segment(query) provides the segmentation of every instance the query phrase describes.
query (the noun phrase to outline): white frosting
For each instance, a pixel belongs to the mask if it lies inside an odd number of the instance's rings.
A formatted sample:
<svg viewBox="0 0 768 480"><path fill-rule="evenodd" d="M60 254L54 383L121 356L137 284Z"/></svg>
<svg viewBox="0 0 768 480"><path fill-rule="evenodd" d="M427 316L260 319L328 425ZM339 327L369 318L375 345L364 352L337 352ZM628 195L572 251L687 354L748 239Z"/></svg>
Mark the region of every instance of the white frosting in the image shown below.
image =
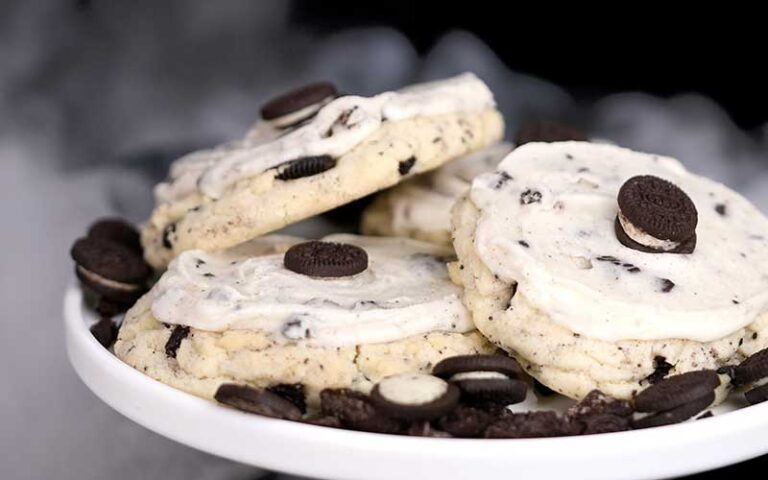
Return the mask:
<svg viewBox="0 0 768 480"><path fill-rule="evenodd" d="M513 145L506 143L500 143L478 151L454 161L434 171L409 181L400 186L390 200L393 227L396 232L400 232L416 229L428 231L451 231L451 210L457 198L467 192L474 177L482 173L493 171L501 159L511 151Z"/></svg>
<svg viewBox="0 0 768 480"><path fill-rule="evenodd" d="M433 331L466 332L474 328L469 315L461 301L461 289L450 282L442 255L449 253L441 247L406 239L360 237L352 235L333 235L323 240L354 244L365 249L369 257L368 269L357 275L338 278L313 278L284 269L282 254L255 257L205 253L198 250L184 252L172 262L152 291L151 311L163 323L185 325L208 331L239 329L268 331L276 338L319 346L339 346L386 342Z"/></svg>
<svg viewBox="0 0 768 480"><path fill-rule="evenodd" d="M578 142L532 143L517 148L498 165L507 180L498 172L481 175L472 183L471 200L481 210L474 242L484 265L506 282L519 282L517 290L557 323L583 336L611 341L677 339L712 341L726 336L749 324L768 309L768 220L744 198L723 185L691 173L672 158L634 152L619 147ZM624 247L615 237L614 224L618 209L616 197L621 184L634 175L651 174L672 181L688 194L698 209L697 246L692 254L650 254ZM725 215L718 214L714 207L725 204Z"/></svg>
<svg viewBox="0 0 768 480"><path fill-rule="evenodd" d="M402 374L386 378L378 383L378 391L380 395L389 401L397 404L410 406L427 404L436 400L444 396L448 389L448 384L443 380L435 376L424 374Z"/></svg>

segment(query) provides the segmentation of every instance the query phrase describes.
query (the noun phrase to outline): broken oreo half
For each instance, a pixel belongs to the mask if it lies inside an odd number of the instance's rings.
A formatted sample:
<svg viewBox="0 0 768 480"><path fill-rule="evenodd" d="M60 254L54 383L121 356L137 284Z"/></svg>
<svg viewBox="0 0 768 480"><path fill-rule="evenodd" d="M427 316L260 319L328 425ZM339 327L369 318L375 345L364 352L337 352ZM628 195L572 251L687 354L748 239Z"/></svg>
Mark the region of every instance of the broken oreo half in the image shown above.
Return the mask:
<svg viewBox="0 0 768 480"><path fill-rule="evenodd" d="M317 82L297 88L270 100L261 107L261 114L263 119L272 122L277 128L286 128L297 124L313 116L326 104L338 96L338 92L334 85L329 82Z"/></svg>
<svg viewBox="0 0 768 480"><path fill-rule="evenodd" d="M300 274L315 277L341 277L355 275L367 269L368 265L368 256L365 250L355 245L320 241L309 241L292 246L284 255L284 265L287 269Z"/></svg>
<svg viewBox="0 0 768 480"><path fill-rule="evenodd" d="M370 400L376 408L386 416L401 420L411 421L436 419L448 413L455 408L458 403L460 394L457 387L435 376L424 374L402 374L389 377L378 383L371 392Z"/></svg>
<svg viewBox="0 0 768 480"><path fill-rule="evenodd" d="M276 418L291 420L300 420L302 415L298 407L291 402L274 393L268 391L235 384L222 384L215 393L214 397L218 402L246 412Z"/></svg>
<svg viewBox="0 0 768 480"><path fill-rule="evenodd" d="M618 199L619 212L615 221L615 230L618 240L626 247L648 253L671 253L688 254L694 251L696 243L696 228L698 220L697 210L693 202L684 191L669 181L650 175L634 176L626 181L619 190Z"/></svg>

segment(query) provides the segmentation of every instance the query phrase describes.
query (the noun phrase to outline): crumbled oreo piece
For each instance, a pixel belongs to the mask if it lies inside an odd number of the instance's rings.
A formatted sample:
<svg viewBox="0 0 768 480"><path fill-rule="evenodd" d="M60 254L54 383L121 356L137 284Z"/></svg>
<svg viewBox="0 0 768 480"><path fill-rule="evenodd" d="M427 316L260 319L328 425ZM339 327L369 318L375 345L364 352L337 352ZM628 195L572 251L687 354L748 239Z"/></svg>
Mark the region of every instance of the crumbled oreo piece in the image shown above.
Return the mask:
<svg viewBox="0 0 768 480"><path fill-rule="evenodd" d="M412 156L407 159L399 162L398 167L398 171L401 176L407 175L412 169L416 162L416 156Z"/></svg>
<svg viewBox="0 0 768 480"><path fill-rule="evenodd" d="M309 241L292 246L284 255L284 265L287 269L300 274L316 277L341 277L355 275L367 269L368 265L368 257L366 251L356 245L317 241Z"/></svg>
<svg viewBox="0 0 768 480"><path fill-rule="evenodd" d="M438 362L433 368L433 375L446 379L460 373L475 372L485 371L486 372L495 372L503 374L510 378L519 379L523 378L524 374L522 369L516 360L508 356L500 354L484 355L479 354L475 355L464 355L449 357Z"/></svg>
<svg viewBox="0 0 768 480"><path fill-rule="evenodd" d="M579 402L567 410L566 415L569 418L578 420L597 415L609 415L621 417L628 417L632 415L634 411L630 402L613 398L598 390L593 390Z"/></svg>
<svg viewBox="0 0 768 480"><path fill-rule="evenodd" d="M268 387L267 391L278 395L294 404L302 413L306 413L306 398L304 385L300 383L295 383L293 384L279 384Z"/></svg>
<svg viewBox="0 0 768 480"><path fill-rule="evenodd" d="M176 227L176 223L170 223L164 227L162 237L162 244L164 248L169 249L173 249L173 243L175 239Z"/></svg>
<svg viewBox="0 0 768 480"><path fill-rule="evenodd" d="M654 385L662 381L669 373L675 366L667 362L665 357L661 356L655 356L654 359L654 372L647 377L646 376L646 380L649 384Z"/></svg>
<svg viewBox="0 0 768 480"><path fill-rule="evenodd" d="M302 415L298 408L291 402L273 393L263 390L235 384L222 384L215 393L214 398L221 403L246 412L276 418L290 420L300 420Z"/></svg>
<svg viewBox="0 0 768 480"><path fill-rule="evenodd" d="M525 413L511 413L495 420L487 427L484 433L484 438L528 438L570 436L578 433L578 429L566 419L551 411L538 411Z"/></svg>
<svg viewBox="0 0 768 480"><path fill-rule="evenodd" d="M737 386L745 385L754 382L763 378L768 377L768 348L756 352L750 356L733 369L732 383Z"/></svg>
<svg viewBox="0 0 768 480"><path fill-rule="evenodd" d="M619 191L618 197L619 213L615 222L615 228L618 240L625 246L648 253L692 253L695 246L698 215L695 205L685 192L669 181L650 175L632 177L623 184Z"/></svg>
<svg viewBox="0 0 768 480"><path fill-rule="evenodd" d="M96 340L105 348L109 349L117 339L118 329L114 322L108 317L104 317L90 327L90 331Z"/></svg>
<svg viewBox="0 0 768 480"><path fill-rule="evenodd" d="M536 142L582 141L587 141L588 139L585 133L572 126L560 123L548 121L538 121L524 123L517 133L514 140L516 145L520 146L527 143Z"/></svg>
<svg viewBox="0 0 768 480"><path fill-rule="evenodd" d="M190 327L186 326L179 325L175 325L165 345L165 352L168 358L176 358L177 352L180 346L182 341L189 335L190 331Z"/></svg>
<svg viewBox="0 0 768 480"><path fill-rule="evenodd" d="M630 430L632 427L631 418L609 414L597 414L581 418L578 422L582 427L580 433L584 435L619 432Z"/></svg>
<svg viewBox="0 0 768 480"><path fill-rule="evenodd" d="M134 226L120 219L114 218L104 218L95 222L89 227L87 235L89 238L93 238L111 241L122 245L130 249L136 253L142 256L142 249L139 232Z"/></svg>
<svg viewBox="0 0 768 480"><path fill-rule="evenodd" d="M541 203L542 193L539 191L529 189L525 189L520 195L520 201L519 199L521 205L529 205L535 203Z"/></svg>
<svg viewBox="0 0 768 480"><path fill-rule="evenodd" d="M264 120L272 121L296 113L314 106L319 106L336 97L338 93L334 85L329 82L316 82L292 90L270 100L261 107L261 115ZM297 123L307 118L303 117L291 123ZM310 116L316 112L309 112Z"/></svg>
<svg viewBox="0 0 768 480"><path fill-rule="evenodd" d="M401 374L386 378L373 387L370 397L371 402L378 411L391 418L408 421L432 420L440 417L451 411L458 403L460 395L459 389L454 385L434 376L422 374Z"/></svg>
<svg viewBox="0 0 768 480"><path fill-rule="evenodd" d="M715 401L715 393L712 391L702 397L697 398L668 410L653 414L634 420L632 424L633 428L640 429L674 424L687 420L709 407Z"/></svg>
<svg viewBox="0 0 768 480"><path fill-rule="evenodd" d="M337 162L334 158L329 155L319 155L317 156L309 156L300 158L286 162L276 167L277 172L274 179L285 181L313 176L329 170L335 167Z"/></svg>
<svg viewBox="0 0 768 480"><path fill-rule="evenodd" d="M658 412L671 410L709 395L721 384L718 374L713 370L702 370L669 377L639 393L634 400L635 409L639 412Z"/></svg>
<svg viewBox="0 0 768 480"><path fill-rule="evenodd" d="M451 412L440 418L435 422L439 428L455 437L472 438L482 436L485 430L493 418L492 414L483 409L473 407L464 405L460 405Z"/></svg>
<svg viewBox="0 0 768 480"><path fill-rule="evenodd" d="M746 392L745 393L745 398L750 405L755 405L764 402L768 399L768 384L756 387Z"/></svg>
<svg viewBox="0 0 768 480"><path fill-rule="evenodd" d="M400 433L404 428L404 423L388 417L379 412L370 401L369 397L359 392L347 389L325 389L320 393L321 405L321 410L324 415L338 418L342 425L350 429L379 433Z"/></svg>
<svg viewBox="0 0 768 480"><path fill-rule="evenodd" d="M726 216L727 208L725 204L716 204L714 208L716 212L717 213L722 216Z"/></svg>

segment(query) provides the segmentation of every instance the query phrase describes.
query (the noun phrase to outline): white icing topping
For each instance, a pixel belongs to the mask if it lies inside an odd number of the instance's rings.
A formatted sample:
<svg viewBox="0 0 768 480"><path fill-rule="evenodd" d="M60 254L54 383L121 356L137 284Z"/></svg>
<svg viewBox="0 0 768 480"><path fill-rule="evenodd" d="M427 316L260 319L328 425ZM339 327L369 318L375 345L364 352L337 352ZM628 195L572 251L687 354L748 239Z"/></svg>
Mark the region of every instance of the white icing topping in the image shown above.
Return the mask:
<svg viewBox="0 0 768 480"><path fill-rule="evenodd" d="M361 237L350 235L332 235L323 240L354 244L365 249L369 257L369 269L357 275L338 278L313 278L284 269L282 254L254 257L207 253L197 250L185 252L175 259L152 290L151 310L159 321L170 324L179 324L210 331L241 329L266 331L281 339L319 346L336 346L386 342L433 331L466 332L474 328L469 315L461 301L459 288L450 282L442 255L450 254L446 249L433 245L406 239Z"/></svg>
<svg viewBox="0 0 768 480"><path fill-rule="evenodd" d="M427 404L439 399L445 395L448 389L448 384L443 380L435 376L424 374L402 374L386 378L378 384L378 391L380 395L389 401L398 404L411 406Z"/></svg>
<svg viewBox="0 0 768 480"><path fill-rule="evenodd" d="M583 336L611 341L628 340L688 339L707 342L725 337L750 323L768 309L768 220L744 198L717 182L689 173L678 161L667 157L639 153L619 147L578 142L532 143L516 148L498 167L510 178L499 188L500 173L483 174L474 180L470 199L481 210L474 242L484 265L506 282L519 282L518 291L557 323ZM614 224L618 209L616 196L622 184L632 176L649 174L667 179L687 193L698 209L697 246L693 254L656 254L640 252L623 246L615 237ZM725 215L718 214L714 207L726 205Z"/></svg>
<svg viewBox="0 0 768 480"><path fill-rule="evenodd" d="M499 143L456 160L434 171L409 181L398 187L390 201L394 231L401 232L417 229L427 231L450 231L451 209L457 198L465 193L469 188L473 178L482 173L493 171L499 162L512 148L511 144Z"/></svg>

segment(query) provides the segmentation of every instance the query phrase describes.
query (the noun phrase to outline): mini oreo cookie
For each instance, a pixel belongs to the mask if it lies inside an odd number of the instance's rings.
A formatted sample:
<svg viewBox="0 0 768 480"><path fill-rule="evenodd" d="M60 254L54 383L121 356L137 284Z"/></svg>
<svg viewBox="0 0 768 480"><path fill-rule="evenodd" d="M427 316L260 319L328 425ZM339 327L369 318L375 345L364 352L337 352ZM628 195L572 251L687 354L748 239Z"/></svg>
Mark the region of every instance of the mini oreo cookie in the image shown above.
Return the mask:
<svg viewBox="0 0 768 480"><path fill-rule="evenodd" d="M442 360L436 364L433 368L432 374L445 379L449 378L457 374L471 372L495 372L500 373L514 379L521 379L524 375L521 367L514 359L505 355L492 354L488 355L463 355L450 357Z"/></svg>
<svg viewBox="0 0 768 480"><path fill-rule="evenodd" d="M755 353L743 361L737 366L732 369L732 383L737 386L745 385L759 380L768 376L768 347Z"/></svg>
<svg viewBox="0 0 768 480"><path fill-rule="evenodd" d="M438 418L450 412L458 403L460 394L457 387L435 376L423 374L402 374L388 377L377 384L372 391L370 397L373 404L378 410L388 417L407 421L430 420Z"/></svg>
<svg viewBox="0 0 768 480"><path fill-rule="evenodd" d="M711 390L708 394L677 406L671 409L643 417L633 421L632 426L637 429L647 428L675 424L689 419L706 409L715 401L715 392Z"/></svg>
<svg viewBox="0 0 768 480"><path fill-rule="evenodd" d="M571 141L587 141L588 139L584 133L578 129L569 125L555 122L543 121L527 122L518 130L514 140L517 146L533 142L548 142Z"/></svg>
<svg viewBox="0 0 768 480"><path fill-rule="evenodd" d="M637 395L634 400L635 409L639 412L657 412L668 411L695 401L701 398L709 396L720 384L719 375L713 370L700 370L670 377L648 388Z"/></svg>
<svg viewBox="0 0 768 480"><path fill-rule="evenodd" d="M318 156L309 156L300 158L286 162L276 167L278 172L275 176L276 179L285 181L308 177L316 175L331 169L336 166L336 160L329 155L320 155Z"/></svg>
<svg viewBox="0 0 768 480"><path fill-rule="evenodd" d="M136 253L142 256L142 247L140 241L140 235L137 229L132 225L118 218L104 218L95 222L89 227L87 235L89 238L93 238L112 241L127 247Z"/></svg>
<svg viewBox="0 0 768 480"><path fill-rule="evenodd" d="M71 250L71 256L76 263L76 275L82 283L109 300L124 304L132 303L146 291L146 284L151 274L151 269L144 261L142 257L128 247L112 241L103 239L86 237L77 240Z"/></svg>
<svg viewBox="0 0 768 480"><path fill-rule="evenodd" d="M291 420L300 420L302 415L300 411L294 404L278 395L268 391L235 384L222 384L215 393L214 397L218 402L246 412L276 418Z"/></svg>
<svg viewBox="0 0 768 480"><path fill-rule="evenodd" d="M650 175L634 176L626 181L619 190L618 199L619 211L615 223L616 236L622 244L630 248L648 253L692 253L696 243L696 230L698 215L695 205L685 192L669 181Z"/></svg>
<svg viewBox="0 0 768 480"><path fill-rule="evenodd" d="M284 256L284 265L287 269L300 274L315 277L343 277L357 274L367 269L368 265L368 257L366 251L356 245L317 241L310 241L295 245L288 249Z"/></svg>
<svg viewBox="0 0 768 480"><path fill-rule="evenodd" d="M755 405L764 402L768 399L768 383L754 388L746 392L745 393L745 398L750 405Z"/></svg>
<svg viewBox="0 0 768 480"><path fill-rule="evenodd" d="M502 374L495 372L469 372L457 374L451 377L450 382L458 386L461 391L463 400L473 404L487 404L510 405L524 401L527 394L527 384L520 380L512 379ZM498 375L493 377L487 375Z"/></svg>
<svg viewBox="0 0 768 480"><path fill-rule="evenodd" d="M334 85L329 82L316 82L292 90L270 100L261 107L262 119L276 123L280 127L287 127L301 122L314 115L322 106L337 96L338 92Z"/></svg>

